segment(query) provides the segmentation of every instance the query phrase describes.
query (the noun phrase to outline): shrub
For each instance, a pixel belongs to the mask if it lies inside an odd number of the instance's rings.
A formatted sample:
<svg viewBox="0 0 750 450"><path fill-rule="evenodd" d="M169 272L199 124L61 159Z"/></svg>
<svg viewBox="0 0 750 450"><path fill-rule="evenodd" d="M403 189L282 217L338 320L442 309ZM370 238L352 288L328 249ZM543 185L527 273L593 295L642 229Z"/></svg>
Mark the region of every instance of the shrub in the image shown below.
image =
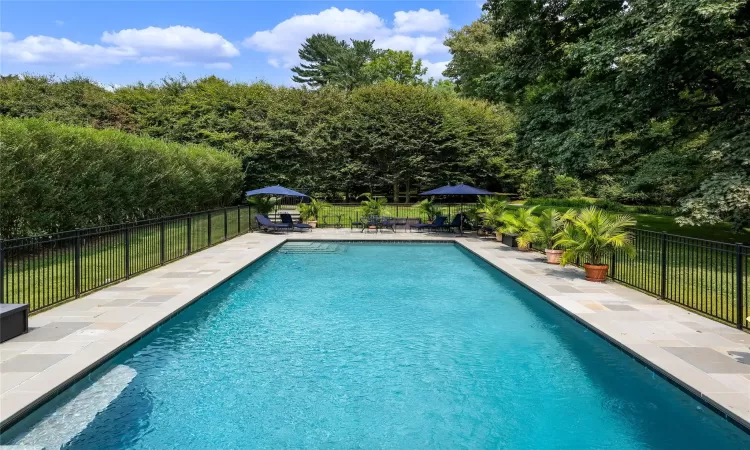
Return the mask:
<svg viewBox="0 0 750 450"><path fill-rule="evenodd" d="M558 198L571 198L580 197L582 194L582 190L580 181L572 177L564 175L558 175L554 178L553 187L553 195Z"/></svg>
<svg viewBox="0 0 750 450"><path fill-rule="evenodd" d="M237 158L205 146L174 144L155 139L138 137L114 130L100 130L59 124L39 119L0 118L0 235L6 238L23 235L38 234L186 212L229 204L238 198L242 184L243 174L240 162Z"/></svg>
<svg viewBox="0 0 750 450"><path fill-rule="evenodd" d="M551 184L547 172L535 169L531 169L524 172L522 176L518 191L521 198L528 198L546 196L550 193Z"/></svg>
<svg viewBox="0 0 750 450"><path fill-rule="evenodd" d="M555 247L564 249L561 259L561 265L573 264L578 258L583 258L584 262L594 265L607 264L608 256L618 249L623 250L626 256L635 257L634 236L628 229L635 225L635 221L628 215L613 215L595 207L591 207L583 210L566 222L562 230L555 236L556 242Z"/></svg>

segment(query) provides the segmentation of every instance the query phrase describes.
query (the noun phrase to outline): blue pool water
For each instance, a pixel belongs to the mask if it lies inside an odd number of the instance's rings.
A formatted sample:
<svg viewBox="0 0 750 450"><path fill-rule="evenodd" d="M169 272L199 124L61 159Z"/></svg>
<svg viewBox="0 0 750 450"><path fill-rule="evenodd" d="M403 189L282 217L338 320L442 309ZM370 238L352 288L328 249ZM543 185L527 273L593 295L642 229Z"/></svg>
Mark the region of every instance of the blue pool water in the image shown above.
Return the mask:
<svg viewBox="0 0 750 450"><path fill-rule="evenodd" d="M366 448L649 449L750 449L750 436L477 258L452 244L300 244L285 246L239 274L6 432L1 442L81 449Z"/></svg>

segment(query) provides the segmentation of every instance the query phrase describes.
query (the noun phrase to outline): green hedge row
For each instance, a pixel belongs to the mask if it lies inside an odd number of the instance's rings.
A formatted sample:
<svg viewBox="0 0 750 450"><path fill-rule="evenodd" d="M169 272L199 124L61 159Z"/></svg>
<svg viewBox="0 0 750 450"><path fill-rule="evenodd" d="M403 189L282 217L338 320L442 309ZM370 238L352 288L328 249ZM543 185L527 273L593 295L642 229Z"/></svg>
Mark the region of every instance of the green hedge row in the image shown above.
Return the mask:
<svg viewBox="0 0 750 450"><path fill-rule="evenodd" d="M242 187L243 177L241 162L232 155L201 145L182 145L136 136L113 130L102 130L64 125L38 119L0 118L0 236L6 238L52 232L206 209L228 204L237 199Z"/></svg>

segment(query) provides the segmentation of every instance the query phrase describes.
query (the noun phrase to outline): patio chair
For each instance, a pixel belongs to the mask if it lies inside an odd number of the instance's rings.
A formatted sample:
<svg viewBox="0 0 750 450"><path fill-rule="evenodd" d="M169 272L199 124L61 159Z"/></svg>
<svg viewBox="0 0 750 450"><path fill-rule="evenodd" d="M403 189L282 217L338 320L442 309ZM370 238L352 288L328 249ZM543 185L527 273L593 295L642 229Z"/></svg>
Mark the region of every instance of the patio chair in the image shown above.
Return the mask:
<svg viewBox="0 0 750 450"><path fill-rule="evenodd" d="M279 224L271 222L269 218L265 216L260 214L256 214L255 217L257 223L260 229L269 232L276 230L288 230L292 228L289 224Z"/></svg>
<svg viewBox="0 0 750 450"><path fill-rule="evenodd" d="M445 225L446 216L437 216L433 223L429 224L416 224L411 227L418 230L438 230L444 227Z"/></svg>
<svg viewBox="0 0 750 450"><path fill-rule="evenodd" d="M295 223L291 215L287 213L281 213L280 216L282 224L286 224L291 226L292 228L302 230L312 230L312 226L308 224L302 223Z"/></svg>
<svg viewBox="0 0 750 450"><path fill-rule="evenodd" d="M463 214L459 213L460 214L456 214L452 222L443 226L445 230L450 231L455 228L455 229L459 229L461 226L461 222L463 219Z"/></svg>

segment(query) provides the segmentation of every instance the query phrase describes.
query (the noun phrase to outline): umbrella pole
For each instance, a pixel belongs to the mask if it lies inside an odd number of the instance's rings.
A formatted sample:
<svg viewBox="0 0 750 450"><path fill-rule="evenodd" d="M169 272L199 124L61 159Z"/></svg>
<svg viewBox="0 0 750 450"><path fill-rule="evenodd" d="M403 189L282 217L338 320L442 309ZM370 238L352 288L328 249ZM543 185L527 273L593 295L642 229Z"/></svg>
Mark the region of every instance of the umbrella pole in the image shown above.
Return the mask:
<svg viewBox="0 0 750 450"><path fill-rule="evenodd" d="M463 213L463 204L461 200L459 208L460 208L459 214L460 216L459 230L459 234L457 234L457 237L462 237L464 236L463 227L463 218L464 220Z"/></svg>

